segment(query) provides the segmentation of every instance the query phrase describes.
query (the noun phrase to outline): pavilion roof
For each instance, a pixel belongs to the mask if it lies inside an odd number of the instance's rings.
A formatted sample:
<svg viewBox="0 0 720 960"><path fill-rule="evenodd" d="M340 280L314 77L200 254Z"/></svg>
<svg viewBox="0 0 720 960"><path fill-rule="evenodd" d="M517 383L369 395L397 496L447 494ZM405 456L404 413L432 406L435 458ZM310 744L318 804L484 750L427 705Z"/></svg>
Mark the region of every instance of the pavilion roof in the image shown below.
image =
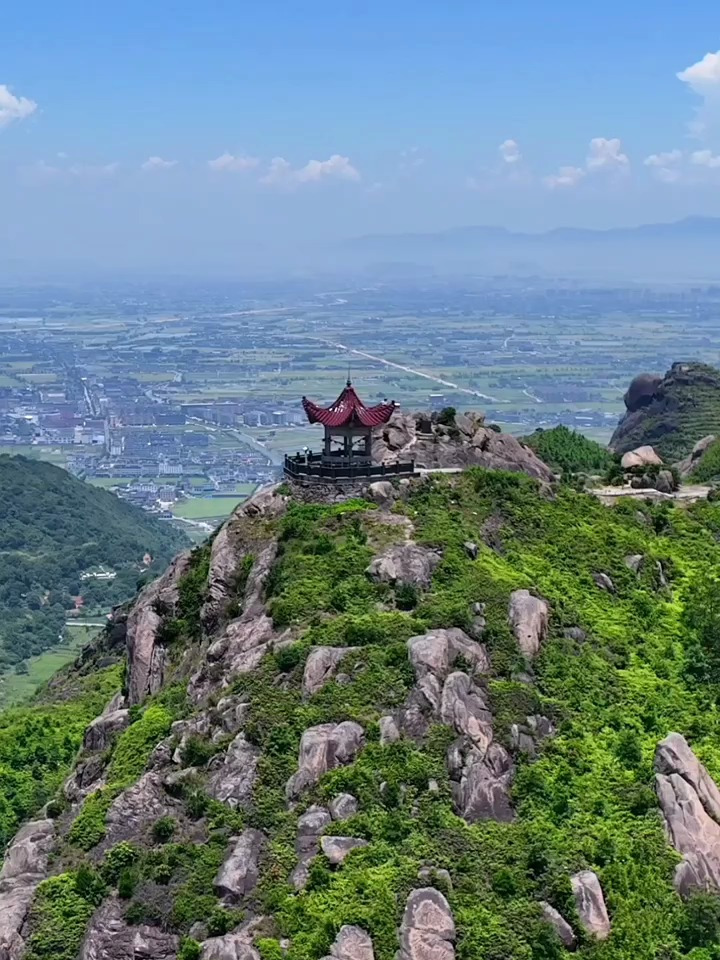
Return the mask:
<svg viewBox="0 0 720 960"><path fill-rule="evenodd" d="M366 407L357 394L349 379L345 387L333 404L326 408L319 406L305 397L301 398L309 423L319 423L327 427L335 427L355 425L360 425L371 428L387 422L398 405L393 402L385 402L372 407Z"/></svg>

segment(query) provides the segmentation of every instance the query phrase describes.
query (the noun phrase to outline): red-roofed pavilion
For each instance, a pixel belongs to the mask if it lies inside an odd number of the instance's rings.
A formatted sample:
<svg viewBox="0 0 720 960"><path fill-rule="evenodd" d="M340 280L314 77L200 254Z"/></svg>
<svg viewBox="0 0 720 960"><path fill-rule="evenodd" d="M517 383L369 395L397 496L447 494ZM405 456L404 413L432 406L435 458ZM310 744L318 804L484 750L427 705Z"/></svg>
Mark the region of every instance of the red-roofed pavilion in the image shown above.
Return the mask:
<svg viewBox="0 0 720 960"><path fill-rule="evenodd" d="M387 401L371 407L365 406L349 379L336 400L329 407L323 407L303 396L302 403L309 422L321 424L324 429L323 453L314 453L306 448L303 453L285 457L285 475L299 482L307 482L311 480L342 482L391 476L407 476L414 472L413 461L389 464L372 462L372 431L388 422L397 407L396 403Z"/></svg>
<svg viewBox="0 0 720 960"><path fill-rule="evenodd" d="M352 382L348 379L345 387L335 401L328 407L322 407L305 397L301 398L309 423L318 423L324 426L324 444L323 457L336 464L340 462L356 465L371 463L372 430L389 421L397 405L393 402L384 402L372 407L366 407L353 387Z"/></svg>

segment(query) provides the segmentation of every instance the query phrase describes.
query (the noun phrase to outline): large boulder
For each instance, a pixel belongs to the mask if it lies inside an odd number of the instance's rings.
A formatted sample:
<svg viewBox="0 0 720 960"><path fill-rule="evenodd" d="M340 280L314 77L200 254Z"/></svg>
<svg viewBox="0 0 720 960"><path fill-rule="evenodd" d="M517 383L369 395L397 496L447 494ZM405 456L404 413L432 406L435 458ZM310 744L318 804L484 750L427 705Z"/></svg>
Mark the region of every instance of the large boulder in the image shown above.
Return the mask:
<svg viewBox="0 0 720 960"><path fill-rule="evenodd" d="M233 810L247 806L250 802L257 774L257 767L260 756L259 750L246 739L245 735L241 731L228 746L225 756L212 770L208 782L207 788L209 795L225 804Z"/></svg>
<svg viewBox="0 0 720 960"><path fill-rule="evenodd" d="M319 691L334 675L342 660L352 648L342 647L319 646L311 649L306 661L303 676L302 686L303 694L308 697Z"/></svg>
<svg viewBox="0 0 720 960"><path fill-rule="evenodd" d="M364 742L363 729L356 723L349 720L338 724L323 724L307 729L302 735L299 752L299 769L286 784L286 792L289 799L298 797L304 789L317 783L327 771L348 763L354 759Z"/></svg>
<svg viewBox="0 0 720 960"><path fill-rule="evenodd" d="M624 470L628 470L650 466L660 466L664 462L651 445L643 445L633 450L625 452L621 459L621 466Z"/></svg>
<svg viewBox="0 0 720 960"><path fill-rule="evenodd" d="M683 858L675 872L675 887L684 896L699 891L720 891L720 791L681 734L673 732L658 744L655 757L656 789L670 842Z"/></svg>
<svg viewBox="0 0 720 960"><path fill-rule="evenodd" d="M454 960L455 955L454 944L456 933L454 921L450 907L444 895L437 889L429 887L412 890L407 900L400 931L400 949L397 955L397 960Z"/></svg>
<svg viewBox="0 0 720 960"><path fill-rule="evenodd" d="M127 616L126 629L126 642L128 654L128 705L138 705L148 696L158 692L163 682L166 663L166 651L159 639L164 618L173 616L179 599L178 583L189 568L190 556L189 551L179 555L160 578L149 584L142 590Z"/></svg>
<svg viewBox="0 0 720 960"><path fill-rule="evenodd" d="M367 569L367 574L374 580L381 583L387 583L393 586L411 586L426 590L430 588L433 573L442 559L438 552L409 541L409 542L392 545L379 556L372 560Z"/></svg>
<svg viewBox="0 0 720 960"><path fill-rule="evenodd" d="M55 826L52 820L34 820L21 828L6 852L0 875L0 960L20 960L24 953L24 927L38 885L46 876L51 852L55 843Z"/></svg>
<svg viewBox="0 0 720 960"><path fill-rule="evenodd" d="M627 411L631 413L648 406L653 399L663 378L655 374L644 373L638 375L632 380L626 393L623 398Z"/></svg>
<svg viewBox="0 0 720 960"><path fill-rule="evenodd" d="M527 660L533 660L539 652L548 630L550 612L548 604L544 599L533 596L528 590L522 589L513 592L510 597L508 616L511 627L515 635L520 651Z"/></svg>
<svg viewBox="0 0 720 960"><path fill-rule="evenodd" d="M374 960L374 954L372 942L369 936L362 928L352 925L344 925L339 931L330 951L330 955L333 960Z"/></svg>
<svg viewBox="0 0 720 960"><path fill-rule="evenodd" d="M592 870L585 870L571 876L571 885L580 922L587 933L596 940L606 940L611 931L611 926L606 907L603 893L598 876Z"/></svg>
<svg viewBox="0 0 720 960"><path fill-rule="evenodd" d="M430 673L442 682L446 678L456 660L461 657L471 665L474 673L483 674L489 672L490 664L488 655L484 645L473 640L459 628L434 629L424 634L411 637L407 642L409 657L418 680Z"/></svg>
<svg viewBox="0 0 720 960"><path fill-rule="evenodd" d="M540 904L542 912L542 916L546 923L550 925L561 942L568 949L574 949L577 943L574 932L569 924L559 912L547 902L543 901Z"/></svg>
<svg viewBox="0 0 720 960"><path fill-rule="evenodd" d="M238 901L253 891L259 878L260 861L266 842L264 835L256 829L246 829L235 841L231 850L221 866L214 880L214 888L220 896L231 901Z"/></svg>
<svg viewBox="0 0 720 960"><path fill-rule="evenodd" d="M142 960L176 960L179 943L179 937L154 927L145 925L131 926L125 922L123 908L117 898L111 897L102 904L91 920L80 951L79 960Z"/></svg>
<svg viewBox="0 0 720 960"><path fill-rule="evenodd" d="M493 719L484 692L465 673L457 671L448 676L443 687L440 709L440 718L443 723L454 728L457 733L468 737L473 744L485 754L493 738Z"/></svg>
<svg viewBox="0 0 720 960"><path fill-rule="evenodd" d="M456 809L465 820L470 823L486 820L509 822L513 820L515 815L511 805L509 794L515 771L511 757L502 745L496 741L492 741L485 751L467 742L451 745L448 754L448 763Z"/></svg>

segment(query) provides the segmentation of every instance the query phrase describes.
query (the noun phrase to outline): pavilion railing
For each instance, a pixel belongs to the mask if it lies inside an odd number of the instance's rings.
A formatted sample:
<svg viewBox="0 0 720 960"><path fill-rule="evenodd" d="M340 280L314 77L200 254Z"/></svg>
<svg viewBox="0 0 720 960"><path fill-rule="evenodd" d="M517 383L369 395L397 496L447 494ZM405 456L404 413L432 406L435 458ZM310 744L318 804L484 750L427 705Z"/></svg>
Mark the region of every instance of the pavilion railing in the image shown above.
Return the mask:
<svg viewBox="0 0 720 960"><path fill-rule="evenodd" d="M322 479L334 482L347 480L378 479L413 475L415 468L414 461L378 464L365 462L355 463L349 458L330 458L318 453L285 455L284 472L287 477L298 479Z"/></svg>

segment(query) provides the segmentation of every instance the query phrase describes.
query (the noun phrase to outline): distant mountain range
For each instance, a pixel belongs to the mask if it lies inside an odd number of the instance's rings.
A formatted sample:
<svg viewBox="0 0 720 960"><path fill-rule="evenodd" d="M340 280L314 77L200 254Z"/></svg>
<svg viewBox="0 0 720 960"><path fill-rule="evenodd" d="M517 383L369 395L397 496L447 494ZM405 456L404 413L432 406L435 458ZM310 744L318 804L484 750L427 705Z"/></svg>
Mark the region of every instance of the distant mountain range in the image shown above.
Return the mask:
<svg viewBox="0 0 720 960"><path fill-rule="evenodd" d="M720 280L720 218L694 216L673 222L600 230L566 227L539 233L525 233L492 226L467 226L434 233L367 235L348 241L347 251L364 261L366 265L404 267L415 271L419 265L441 270L471 270L483 272L578 274L593 276L676 279Z"/></svg>

